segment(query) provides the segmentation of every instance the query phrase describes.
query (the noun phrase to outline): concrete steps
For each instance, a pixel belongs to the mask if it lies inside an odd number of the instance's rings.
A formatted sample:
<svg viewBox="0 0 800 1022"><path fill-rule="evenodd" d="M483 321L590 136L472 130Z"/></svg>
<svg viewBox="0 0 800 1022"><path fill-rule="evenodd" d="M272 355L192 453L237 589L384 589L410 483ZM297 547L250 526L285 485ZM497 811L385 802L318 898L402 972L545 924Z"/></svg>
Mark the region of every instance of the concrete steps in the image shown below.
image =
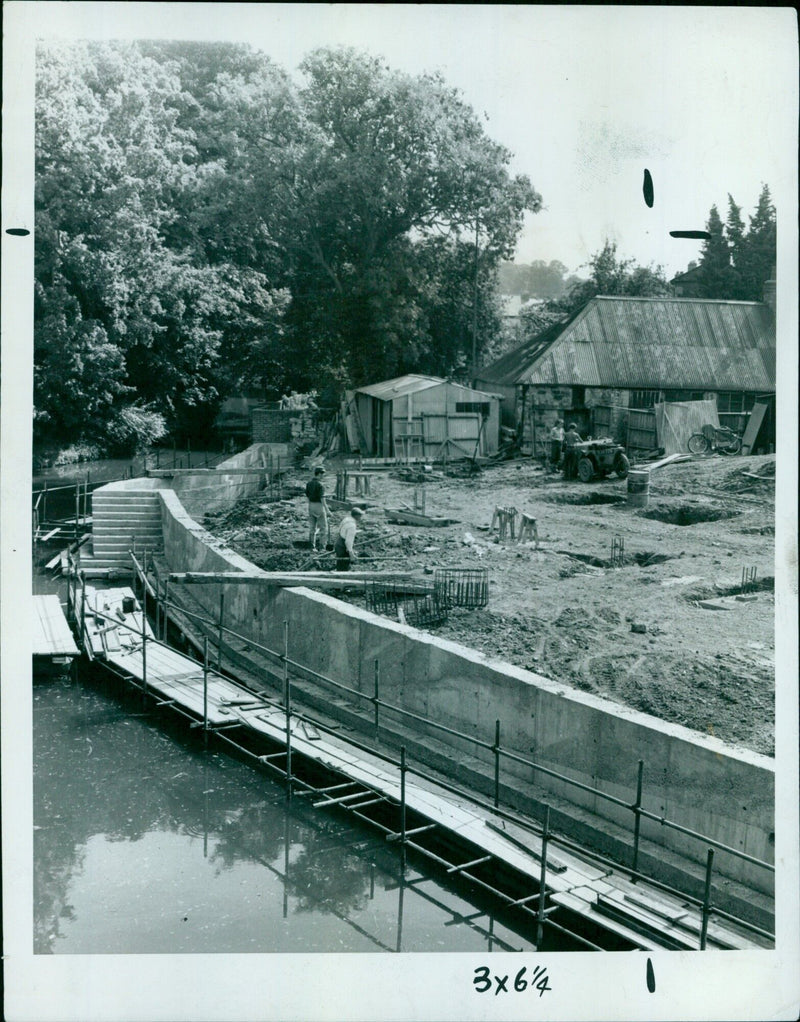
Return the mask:
<svg viewBox="0 0 800 1022"><path fill-rule="evenodd" d="M130 550L159 552L163 551L163 535L161 517L161 504L159 494L153 491L136 491L110 490L105 492L101 489L94 493L92 499L93 526L92 531L92 567L130 567Z"/></svg>

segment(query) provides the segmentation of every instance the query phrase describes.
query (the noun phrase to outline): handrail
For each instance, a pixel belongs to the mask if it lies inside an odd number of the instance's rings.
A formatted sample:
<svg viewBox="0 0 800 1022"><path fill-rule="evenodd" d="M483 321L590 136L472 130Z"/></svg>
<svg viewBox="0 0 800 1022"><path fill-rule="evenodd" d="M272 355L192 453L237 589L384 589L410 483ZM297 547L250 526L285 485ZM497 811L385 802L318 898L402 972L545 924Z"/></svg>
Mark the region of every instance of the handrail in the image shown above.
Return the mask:
<svg viewBox="0 0 800 1022"><path fill-rule="evenodd" d="M204 623L219 628L220 632L244 640L253 648L267 654L279 664L284 662L303 671L340 690L352 694L374 706L382 706L386 709L452 735L467 742L541 772L632 812L636 815L644 816L666 827L687 835L770 872L775 873L775 865L757 858L643 808L637 800L627 801L597 788L592 787L515 753L501 748L498 743L490 743L447 726L353 688L313 670L268 647L209 618L181 608L181 612ZM137 563L137 577L141 570Z"/></svg>

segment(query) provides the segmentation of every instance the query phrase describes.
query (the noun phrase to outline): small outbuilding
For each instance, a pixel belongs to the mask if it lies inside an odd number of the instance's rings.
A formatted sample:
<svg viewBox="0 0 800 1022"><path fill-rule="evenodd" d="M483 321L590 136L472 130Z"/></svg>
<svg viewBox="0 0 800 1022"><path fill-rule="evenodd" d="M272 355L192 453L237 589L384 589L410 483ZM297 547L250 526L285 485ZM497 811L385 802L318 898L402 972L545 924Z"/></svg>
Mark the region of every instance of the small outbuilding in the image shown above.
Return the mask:
<svg viewBox="0 0 800 1022"><path fill-rule="evenodd" d="M411 374L359 388L347 395L348 434L363 456L429 461L478 456L490 456L498 451L500 427L500 396L495 393L480 391L436 377Z"/></svg>

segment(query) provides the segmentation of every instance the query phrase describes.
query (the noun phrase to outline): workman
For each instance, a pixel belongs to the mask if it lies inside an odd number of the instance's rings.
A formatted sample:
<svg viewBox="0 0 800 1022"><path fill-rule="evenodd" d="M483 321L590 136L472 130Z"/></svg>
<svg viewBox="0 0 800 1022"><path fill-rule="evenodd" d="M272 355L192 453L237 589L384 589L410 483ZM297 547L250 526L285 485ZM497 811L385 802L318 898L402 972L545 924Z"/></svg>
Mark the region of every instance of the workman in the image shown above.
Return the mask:
<svg viewBox="0 0 800 1022"><path fill-rule="evenodd" d="M309 528L309 544L312 551L323 550L329 538L328 511L322 479L324 468L319 466L315 468L313 476L306 485L305 492L308 502ZM319 533L319 547L317 547L317 533Z"/></svg>
<svg viewBox="0 0 800 1022"><path fill-rule="evenodd" d="M550 457L551 467L554 471L558 468L561 462L562 450L564 439L564 427L563 420L557 419L550 432Z"/></svg>
<svg viewBox="0 0 800 1022"><path fill-rule="evenodd" d="M356 557L354 550L354 542L357 531L357 526L364 512L358 507L353 507L343 519L339 527L338 534L334 548L336 556L336 571L343 571L350 570L351 561Z"/></svg>
<svg viewBox="0 0 800 1022"><path fill-rule="evenodd" d="M576 445L581 442L581 437L575 423L570 423L564 437L564 446L563 479L573 479L577 478L577 465L578 459Z"/></svg>

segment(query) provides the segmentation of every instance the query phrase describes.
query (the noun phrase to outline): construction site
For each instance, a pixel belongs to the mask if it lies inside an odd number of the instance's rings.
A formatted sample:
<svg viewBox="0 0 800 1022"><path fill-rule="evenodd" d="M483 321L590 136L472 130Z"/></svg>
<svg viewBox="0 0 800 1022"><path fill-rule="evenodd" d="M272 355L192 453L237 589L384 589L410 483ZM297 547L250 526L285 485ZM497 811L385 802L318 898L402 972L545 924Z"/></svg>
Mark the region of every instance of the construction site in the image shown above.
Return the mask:
<svg viewBox="0 0 800 1022"><path fill-rule="evenodd" d="M331 495L331 520L336 525L351 502L366 509L356 541L358 572L375 571L373 588L392 584L392 573L412 572L423 590L385 601L384 612L481 652L486 658L508 662L562 683L769 756L774 750L774 454L732 459L717 456L668 464L651 472L647 507L631 506L625 482L611 478L587 484L567 481L526 457L479 470L391 466L359 471L356 463L339 459L326 463L326 489ZM253 564L269 572L334 569L332 552L314 557L308 549L306 501L302 491L311 469L288 471L279 489L241 499L233 508L205 514L204 527ZM449 570L470 573L486 587L471 607L434 605L435 576ZM366 608L381 596L355 584L339 597ZM347 503L340 499L346 473Z"/></svg>
<svg viewBox="0 0 800 1022"><path fill-rule="evenodd" d="M511 889L499 895L492 871L477 867L505 853L508 845L528 849L527 882L555 894L550 875L534 880L546 844L572 850L593 861L591 883L576 878L550 904L567 910L549 921L544 895L539 898L535 924L601 947L769 947L774 926L774 454L743 457L666 455L584 483L528 456L429 462L332 456L319 450L301 461L268 443L254 443L214 468L145 467L145 474L94 488L86 540L73 543L62 564L70 580L68 615L90 660L98 660L140 694L145 705L177 712L287 782L287 793L309 784L321 799L313 804L363 815L363 805L394 805L395 819L371 820L404 850L432 860L509 904L527 904L533 895ZM441 809L422 811L417 825L407 829L415 788L404 784L412 774L472 805L481 834L497 826L505 834L502 852L480 840L452 850L460 827ZM321 466L331 533L318 538L322 549L311 550L306 483ZM339 571L331 539L353 508L361 508L350 571ZM300 761L324 762L331 781L301 780ZM135 589L113 590L114 579L131 578Z"/></svg>

